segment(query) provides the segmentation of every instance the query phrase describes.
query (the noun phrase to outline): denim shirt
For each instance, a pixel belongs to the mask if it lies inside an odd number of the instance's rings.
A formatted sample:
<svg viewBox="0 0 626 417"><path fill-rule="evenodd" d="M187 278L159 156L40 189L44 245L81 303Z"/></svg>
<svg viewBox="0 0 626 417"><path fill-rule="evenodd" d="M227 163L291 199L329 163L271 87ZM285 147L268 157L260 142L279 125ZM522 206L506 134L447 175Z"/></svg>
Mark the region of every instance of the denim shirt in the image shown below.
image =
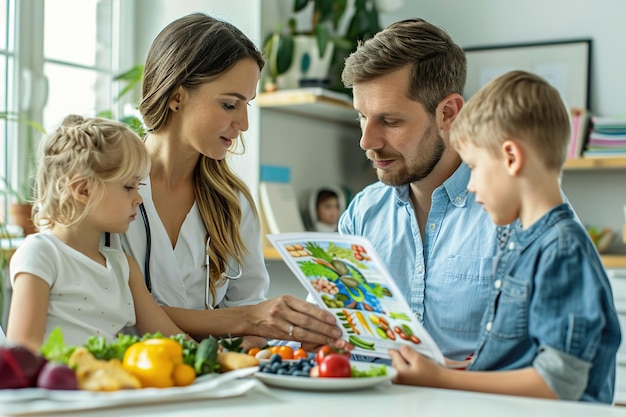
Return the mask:
<svg viewBox="0 0 626 417"><path fill-rule="evenodd" d="M493 261L496 251L496 227L481 206L475 203L474 196L466 190L471 171L462 163L452 176L433 192L432 203L424 232L424 243L421 237L414 209L409 197L409 186L391 187L378 182L367 187L357 194L341 217L339 223L339 233L364 236L373 244L417 318L425 327L446 357L463 361L477 347L480 330L480 322L488 303L493 275Z"/></svg>
<svg viewBox="0 0 626 417"><path fill-rule="evenodd" d="M508 236L504 232L500 237L500 245L490 303L481 323L482 333L470 370L501 370L534 367L554 392L562 399L611 403L613 399L617 351L621 340L620 328L609 281L598 254L587 233L568 204L560 204L526 230L517 229Z"/></svg>

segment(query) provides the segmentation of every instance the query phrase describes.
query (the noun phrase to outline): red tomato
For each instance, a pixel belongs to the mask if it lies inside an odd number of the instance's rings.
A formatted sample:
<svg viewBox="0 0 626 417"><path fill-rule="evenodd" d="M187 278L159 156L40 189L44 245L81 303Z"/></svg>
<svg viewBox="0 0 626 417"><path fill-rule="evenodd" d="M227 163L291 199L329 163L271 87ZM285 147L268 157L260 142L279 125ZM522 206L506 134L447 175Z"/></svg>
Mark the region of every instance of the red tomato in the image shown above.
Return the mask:
<svg viewBox="0 0 626 417"><path fill-rule="evenodd" d="M331 354L338 354L344 356L349 359L351 356L350 352L341 350L333 347L329 345L324 345L317 352L315 360L318 365L322 362L323 359Z"/></svg>
<svg viewBox="0 0 626 417"><path fill-rule="evenodd" d="M326 378L344 378L351 377L351 367L349 358L342 354L336 354L332 353L325 357L319 365L319 377Z"/></svg>

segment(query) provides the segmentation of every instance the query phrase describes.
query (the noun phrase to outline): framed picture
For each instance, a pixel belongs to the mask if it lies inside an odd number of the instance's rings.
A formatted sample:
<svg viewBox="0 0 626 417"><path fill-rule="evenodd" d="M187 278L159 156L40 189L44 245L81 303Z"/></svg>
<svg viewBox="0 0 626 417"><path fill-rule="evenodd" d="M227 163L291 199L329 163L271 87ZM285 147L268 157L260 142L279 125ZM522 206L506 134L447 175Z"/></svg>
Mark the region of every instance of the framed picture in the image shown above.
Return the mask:
<svg viewBox="0 0 626 417"><path fill-rule="evenodd" d="M560 93L566 105L570 108L577 108L590 109L590 78L592 43L592 39L575 39L552 42L530 43L472 47L464 48L467 57L468 67L467 81L464 94L466 101L484 85L493 78L512 70L523 70L534 73L542 77L552 84Z"/></svg>

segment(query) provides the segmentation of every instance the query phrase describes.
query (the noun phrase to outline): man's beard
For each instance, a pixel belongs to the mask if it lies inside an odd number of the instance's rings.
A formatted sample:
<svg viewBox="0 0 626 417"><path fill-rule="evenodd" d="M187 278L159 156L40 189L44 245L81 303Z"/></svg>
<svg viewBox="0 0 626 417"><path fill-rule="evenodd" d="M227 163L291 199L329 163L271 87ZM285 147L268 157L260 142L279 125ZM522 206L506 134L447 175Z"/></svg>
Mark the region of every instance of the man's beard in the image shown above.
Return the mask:
<svg viewBox="0 0 626 417"><path fill-rule="evenodd" d="M418 151L421 155L411 155L410 160L404 155L401 160L405 163L404 167L394 174L386 171L377 169L377 173L378 179L386 185L395 186L401 186L422 180L432 173L432 172L441 159L446 149L446 146L442 137L438 134L432 139L428 139L433 133L435 124L431 124L422 137L420 141L421 145ZM398 155L389 155L379 154L374 151L368 151L368 159L385 159L394 158Z"/></svg>

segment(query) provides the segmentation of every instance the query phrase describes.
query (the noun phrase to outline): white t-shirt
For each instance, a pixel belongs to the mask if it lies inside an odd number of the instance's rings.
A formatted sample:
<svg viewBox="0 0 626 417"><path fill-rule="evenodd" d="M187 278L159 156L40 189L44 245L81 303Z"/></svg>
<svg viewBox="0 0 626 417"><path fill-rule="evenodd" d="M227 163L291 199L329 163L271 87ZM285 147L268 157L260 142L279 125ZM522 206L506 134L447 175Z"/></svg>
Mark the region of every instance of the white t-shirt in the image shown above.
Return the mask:
<svg viewBox="0 0 626 417"><path fill-rule="evenodd" d="M101 335L112 341L124 327L134 325L136 320L133 300L129 285L129 265L125 254L119 250L101 246L100 251L106 259L106 267L98 263L67 245L51 233L46 231L36 234L28 235L12 257L10 265L10 279L13 286L17 273L27 273L37 276L50 285L50 292L45 339L56 326L61 327L65 343L72 345L83 345L90 336Z"/></svg>
<svg viewBox="0 0 626 417"><path fill-rule="evenodd" d="M139 188L147 215L151 236L150 267L150 279L152 295L159 304L176 307L192 309L205 309L205 299L207 291L205 248L207 233L195 201L183 223L174 249L152 201L150 177L143 180L146 185ZM216 297L214 301L209 293L210 305L224 307L256 304L265 300L269 285L269 276L264 262L261 244L261 228L255 213L245 197L240 194L240 202L242 209L241 233L248 252L242 266L230 259L226 274L239 277L228 280L216 290ZM121 244L126 252L136 260L145 276L146 243L147 239L146 228L142 216L138 215L136 220L132 222L129 229L122 237ZM115 246L115 236L111 236L111 245Z"/></svg>

